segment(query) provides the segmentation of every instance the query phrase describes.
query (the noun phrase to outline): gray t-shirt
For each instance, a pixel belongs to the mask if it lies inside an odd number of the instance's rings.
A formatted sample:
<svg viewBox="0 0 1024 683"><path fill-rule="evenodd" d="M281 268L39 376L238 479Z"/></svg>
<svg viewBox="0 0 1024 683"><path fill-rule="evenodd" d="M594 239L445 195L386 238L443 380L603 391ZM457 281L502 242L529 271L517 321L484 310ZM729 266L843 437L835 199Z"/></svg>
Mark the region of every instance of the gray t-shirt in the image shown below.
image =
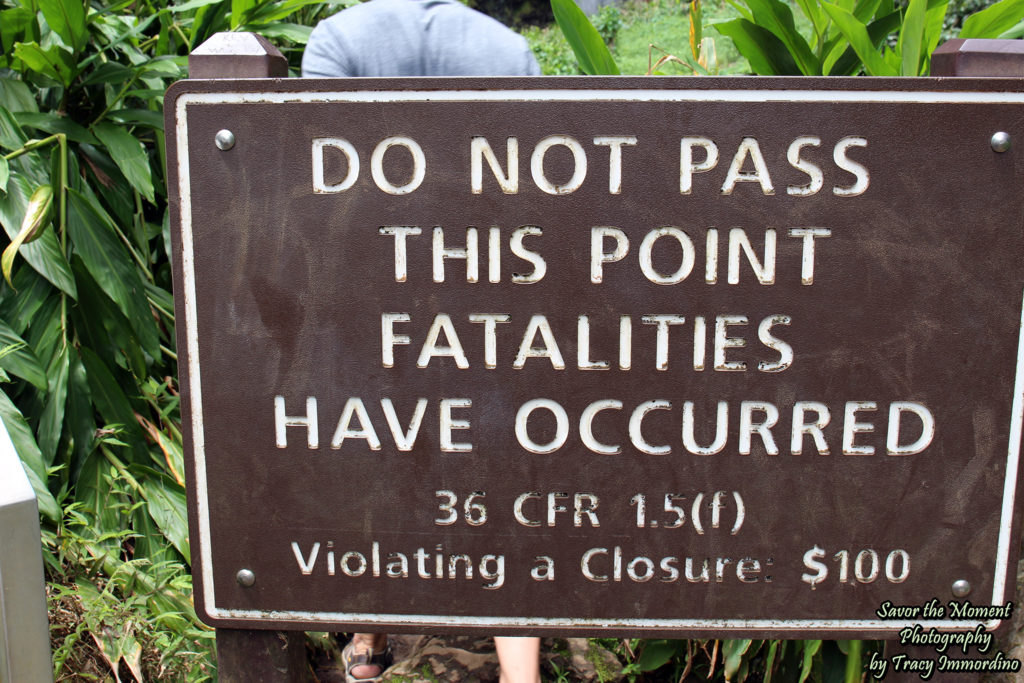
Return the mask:
<svg viewBox="0 0 1024 683"><path fill-rule="evenodd" d="M303 56L302 73L304 77L467 76L539 75L540 69L524 38L493 19L454 0L372 0L344 10L319 23L312 33Z"/></svg>

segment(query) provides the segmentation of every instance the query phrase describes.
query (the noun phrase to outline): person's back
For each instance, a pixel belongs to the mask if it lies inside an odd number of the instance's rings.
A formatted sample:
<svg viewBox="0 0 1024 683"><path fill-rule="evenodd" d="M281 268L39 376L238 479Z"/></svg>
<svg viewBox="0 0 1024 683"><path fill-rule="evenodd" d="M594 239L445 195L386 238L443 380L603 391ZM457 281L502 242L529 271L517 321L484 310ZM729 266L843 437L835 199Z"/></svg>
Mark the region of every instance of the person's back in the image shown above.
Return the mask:
<svg viewBox="0 0 1024 683"><path fill-rule="evenodd" d="M465 6L456 0L372 0L347 9L321 22L312 33L303 57L302 72L304 77L465 76L539 75L539 67L524 39L495 20Z"/></svg>

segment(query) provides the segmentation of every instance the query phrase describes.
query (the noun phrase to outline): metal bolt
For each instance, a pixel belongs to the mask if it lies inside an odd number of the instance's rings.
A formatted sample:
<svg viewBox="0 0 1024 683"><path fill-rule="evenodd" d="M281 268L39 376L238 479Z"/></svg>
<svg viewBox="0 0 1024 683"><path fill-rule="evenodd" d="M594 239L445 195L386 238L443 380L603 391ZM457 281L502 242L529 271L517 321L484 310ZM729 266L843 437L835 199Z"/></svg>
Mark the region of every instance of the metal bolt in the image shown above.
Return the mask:
<svg viewBox="0 0 1024 683"><path fill-rule="evenodd" d="M990 143L993 150L1000 153L1008 151L1011 146L1011 139L1008 133L1000 131L993 134Z"/></svg>
<svg viewBox="0 0 1024 683"><path fill-rule="evenodd" d="M952 587L952 592L955 597L960 598L966 597L971 591L971 585L967 580L961 579L953 582Z"/></svg>
<svg viewBox="0 0 1024 683"><path fill-rule="evenodd" d="M244 587L249 587L253 586L256 580L254 572L248 569L240 569L236 575L236 579L239 584Z"/></svg>
<svg viewBox="0 0 1024 683"><path fill-rule="evenodd" d="M221 150L226 151L232 149L236 141L234 134L229 130L223 129L218 131L215 137L215 145Z"/></svg>

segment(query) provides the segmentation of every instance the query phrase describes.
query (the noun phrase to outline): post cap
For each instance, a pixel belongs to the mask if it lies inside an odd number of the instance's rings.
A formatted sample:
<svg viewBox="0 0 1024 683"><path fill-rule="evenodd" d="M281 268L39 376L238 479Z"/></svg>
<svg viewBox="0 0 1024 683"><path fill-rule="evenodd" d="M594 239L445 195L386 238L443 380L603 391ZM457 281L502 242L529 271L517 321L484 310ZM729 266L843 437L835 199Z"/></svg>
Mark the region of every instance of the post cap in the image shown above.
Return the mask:
<svg viewBox="0 0 1024 683"><path fill-rule="evenodd" d="M286 77L288 73L288 63L282 53L265 38L255 33L241 32L220 32L215 34L190 53L188 61L190 78L203 79Z"/></svg>

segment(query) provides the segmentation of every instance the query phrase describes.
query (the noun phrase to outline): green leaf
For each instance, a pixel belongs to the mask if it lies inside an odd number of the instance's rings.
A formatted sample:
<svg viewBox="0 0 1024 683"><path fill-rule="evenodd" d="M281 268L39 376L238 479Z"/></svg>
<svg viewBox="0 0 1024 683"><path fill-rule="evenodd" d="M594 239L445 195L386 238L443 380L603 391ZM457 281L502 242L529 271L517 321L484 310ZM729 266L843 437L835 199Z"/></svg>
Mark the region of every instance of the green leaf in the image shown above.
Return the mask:
<svg viewBox="0 0 1024 683"><path fill-rule="evenodd" d="M140 479L143 495L148 503L148 512L163 534L185 558L190 558L186 496L184 488L168 475L150 468L139 467L132 470L145 472L146 477Z"/></svg>
<svg viewBox="0 0 1024 683"><path fill-rule="evenodd" d="M83 195L73 190L69 190L67 225L71 239L86 268L102 289L117 305L131 325L144 349L154 358L160 358L159 335L145 296L145 289L141 278L123 244L118 239L109 218L94 204Z"/></svg>
<svg viewBox="0 0 1024 683"><path fill-rule="evenodd" d="M806 640L801 642L803 646L803 657L801 673L799 679L799 683L803 683L810 676L813 665L814 657L821 648L822 640Z"/></svg>
<svg viewBox="0 0 1024 683"><path fill-rule="evenodd" d="M899 73L895 67L887 63L879 52L868 31L867 27L848 11L835 5L822 1L822 7L829 15L840 31L849 42L864 66L867 73L873 76L895 76Z"/></svg>
<svg viewBox="0 0 1024 683"><path fill-rule="evenodd" d="M726 680L732 680L739 668L744 655L750 647L752 640L744 639L730 639L723 641L724 673Z"/></svg>
<svg viewBox="0 0 1024 683"><path fill-rule="evenodd" d="M0 193L6 193L7 185L10 173L9 167L9 163L6 158L0 155Z"/></svg>
<svg viewBox="0 0 1024 683"><path fill-rule="evenodd" d="M164 126L164 121L163 114L155 111L140 109L122 109L108 112L106 119L119 123L131 125L140 125L163 131Z"/></svg>
<svg viewBox="0 0 1024 683"><path fill-rule="evenodd" d="M0 147L5 147L12 150L22 147L28 140L28 136L25 134L17 120L5 107L0 107Z"/></svg>
<svg viewBox="0 0 1024 683"><path fill-rule="evenodd" d="M0 257L0 269L5 280L13 286L11 279L11 272L15 256L22 244L28 244L38 239L49 222L53 204L53 189L50 184L38 186L30 198L18 233L5 249Z"/></svg>
<svg viewBox="0 0 1024 683"><path fill-rule="evenodd" d="M33 112L38 111L38 106L31 90L25 82L12 78L0 77L0 107L12 112ZM4 144L1 138L0 144Z"/></svg>
<svg viewBox="0 0 1024 683"><path fill-rule="evenodd" d="M13 52L14 57L22 60L31 70L48 77L66 87L72 83L76 75L76 69L73 56L60 46L55 44L44 50L35 41L24 43L16 43Z"/></svg>
<svg viewBox="0 0 1024 683"><path fill-rule="evenodd" d="M901 63L900 76L918 76L924 55L922 53L927 11L926 0L910 0L904 18L903 26L900 33L897 49L901 56Z"/></svg>
<svg viewBox="0 0 1024 683"><path fill-rule="evenodd" d="M232 30L236 30L249 18L245 15L257 4L255 0L231 0L231 7L230 26Z"/></svg>
<svg viewBox="0 0 1024 683"><path fill-rule="evenodd" d="M171 6L170 11L174 13L186 12L221 2L223 0L191 0L185 3Z"/></svg>
<svg viewBox="0 0 1024 683"><path fill-rule="evenodd" d="M107 62L102 64L88 74L81 82L83 86L101 83L121 83L128 82L131 78L133 74L133 70L117 62Z"/></svg>
<svg viewBox="0 0 1024 683"><path fill-rule="evenodd" d="M48 466L53 464L63 428L63 422L67 398L67 388L69 368L69 358L68 347L64 346L57 355L50 369L50 377L48 393L37 431L38 442L45 461Z"/></svg>
<svg viewBox="0 0 1024 683"><path fill-rule="evenodd" d="M40 512L48 519L55 521L60 518L61 513L56 501L45 485L46 479L46 472L41 452L24 417L4 391L0 390L0 417L22 462L25 466L26 473L36 494L37 502Z"/></svg>
<svg viewBox="0 0 1024 683"><path fill-rule="evenodd" d="M800 75L800 70L789 51L779 38L769 31L745 19L740 18L725 22L716 23L711 25L721 34L731 39L742 56L747 59L752 71L759 75Z"/></svg>
<svg viewBox="0 0 1024 683"><path fill-rule="evenodd" d="M83 347L80 351L83 364L84 364L93 401L99 413L107 423L121 425L122 432L120 438L128 444L137 462L144 462L150 458L144 436L135 418L135 413L128 399L103 360L90 349Z"/></svg>
<svg viewBox="0 0 1024 683"><path fill-rule="evenodd" d="M764 683L771 683L773 673L774 663L779 646L780 641L776 640L771 640L765 662L765 676ZM783 642L783 647L785 647L784 640Z"/></svg>
<svg viewBox="0 0 1024 683"><path fill-rule="evenodd" d="M250 30L270 39L287 40L300 45L306 44L312 31L312 27L299 25L299 24L276 22L278 23L261 24L252 28L244 27L238 30Z"/></svg>
<svg viewBox="0 0 1024 683"><path fill-rule="evenodd" d="M676 655L679 648L677 642L668 640L658 640L648 640L637 660L638 669L642 672L655 671L663 666L667 663Z"/></svg>
<svg viewBox="0 0 1024 683"><path fill-rule="evenodd" d="M55 113L21 112L14 115L20 126L41 130L50 134L62 133L66 135L68 140L81 143L98 144L97 140L86 128L66 117Z"/></svg>
<svg viewBox="0 0 1024 683"><path fill-rule="evenodd" d="M14 287L5 289L0 304L0 318L8 324L18 335L23 335L36 313L44 303L53 290L52 286L43 278L30 268L21 268L14 277Z"/></svg>
<svg viewBox="0 0 1024 683"><path fill-rule="evenodd" d="M995 38L1012 28L1024 18L1024 0L1003 0L969 16L964 22L958 37L963 39L974 38Z"/></svg>
<svg viewBox="0 0 1024 683"><path fill-rule="evenodd" d="M66 412L66 418L73 444L73 453L69 478L72 483L77 481L87 457L92 453L95 446L95 436L96 426L93 412L91 394L84 365L77 354L71 354L69 365L68 390Z"/></svg>
<svg viewBox="0 0 1024 683"><path fill-rule="evenodd" d="M82 0L37 0L38 5L44 16L48 25L64 40L65 44L72 47L76 54L82 51L88 39L88 31L85 8Z"/></svg>
<svg viewBox="0 0 1024 683"><path fill-rule="evenodd" d="M46 392L48 388L46 373L35 354L22 338L17 334L4 322L0 320L0 367L9 372L33 384L41 391Z"/></svg>
<svg viewBox="0 0 1024 683"><path fill-rule="evenodd" d="M745 0L752 11L755 23L773 34L782 41L793 58L803 75L821 75L821 66L805 40L796 29L792 12L788 5L780 0Z"/></svg>
<svg viewBox="0 0 1024 683"><path fill-rule="evenodd" d="M120 545L115 537L104 536L123 533L124 525L119 513L120 507L116 498L117 493L112 490L109 464L99 449L95 449L85 461L76 482L75 493L75 501L83 506L85 512L92 517L92 530L99 537L92 543L116 552Z"/></svg>
<svg viewBox="0 0 1024 683"><path fill-rule="evenodd" d="M28 8L17 7L0 11L0 44L5 50L20 40L31 40L38 37L30 33L34 27L35 13Z"/></svg>
<svg viewBox="0 0 1024 683"><path fill-rule="evenodd" d="M572 0L551 0L551 5L556 22L572 48L575 54L580 67L587 75L618 75L620 72L603 40L586 16Z"/></svg>
<svg viewBox="0 0 1024 683"><path fill-rule="evenodd" d="M93 132L106 147L112 158L129 182L151 203L155 203L152 177L148 157L144 147L136 138L119 126L111 123L102 122L93 126Z"/></svg>
<svg viewBox="0 0 1024 683"><path fill-rule="evenodd" d="M846 656L844 675L844 683L857 683L861 680L862 668L862 641L858 640L850 640L848 641L839 641L840 649ZM843 649L843 643L847 645Z"/></svg>
<svg viewBox="0 0 1024 683"><path fill-rule="evenodd" d="M76 285L68 263L53 231L48 230L44 232L40 238L30 244L22 245L18 254L37 272L57 287L72 297L76 298ZM27 208L31 182L26 176L16 174L11 176L6 195L0 197L0 221L11 240L15 239L20 229L21 220Z"/></svg>

